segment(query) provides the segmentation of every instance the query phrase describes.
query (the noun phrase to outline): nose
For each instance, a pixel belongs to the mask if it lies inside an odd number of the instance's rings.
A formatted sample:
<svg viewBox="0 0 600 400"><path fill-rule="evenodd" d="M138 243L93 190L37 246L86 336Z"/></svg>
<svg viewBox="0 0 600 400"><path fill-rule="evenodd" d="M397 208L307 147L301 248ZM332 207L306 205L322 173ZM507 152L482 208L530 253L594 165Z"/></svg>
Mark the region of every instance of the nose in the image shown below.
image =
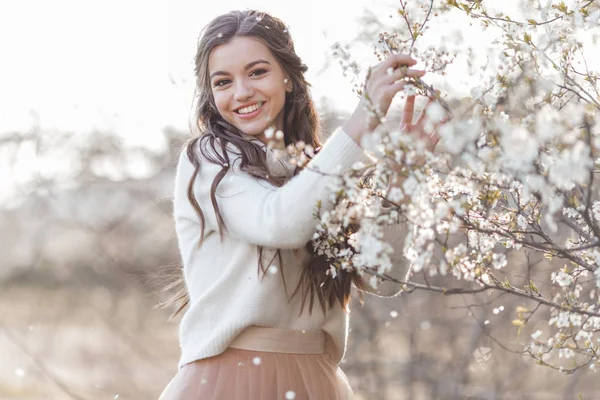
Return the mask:
<svg viewBox="0 0 600 400"><path fill-rule="evenodd" d="M243 79L240 79L236 81L235 96L236 101L242 102L247 100L254 96L254 91L251 85L251 83Z"/></svg>

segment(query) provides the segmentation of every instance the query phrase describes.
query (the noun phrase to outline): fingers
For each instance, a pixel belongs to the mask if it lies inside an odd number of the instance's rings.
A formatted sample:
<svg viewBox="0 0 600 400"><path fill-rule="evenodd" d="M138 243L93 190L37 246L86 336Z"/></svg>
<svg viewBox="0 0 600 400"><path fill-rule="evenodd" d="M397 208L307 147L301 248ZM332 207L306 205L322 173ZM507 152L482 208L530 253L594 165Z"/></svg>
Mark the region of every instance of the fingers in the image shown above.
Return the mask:
<svg viewBox="0 0 600 400"><path fill-rule="evenodd" d="M419 78L425 75L425 71L416 69L406 68L397 68L392 71L391 75L389 72L389 68L386 72L386 76L383 80L383 84L390 84L397 81L408 77L411 78Z"/></svg>
<svg viewBox="0 0 600 400"><path fill-rule="evenodd" d="M427 107L436 100L430 98L421 112L416 122L412 125L412 120L414 116L414 112L416 96L408 96L404 108L400 125L400 130L408 132L408 134L414 135L422 140L426 141L426 147L429 151L433 151L440 140L440 137L437 131L438 127L442 124L437 123L432 125L431 121L427 121Z"/></svg>
<svg viewBox="0 0 600 400"><path fill-rule="evenodd" d="M421 126L421 127L424 126L425 120L427 116L426 109L427 111L427 108L434 100L430 97L428 101L425 106L420 113L418 119L416 123L416 125Z"/></svg>
<svg viewBox="0 0 600 400"><path fill-rule="evenodd" d="M414 113L415 100L416 96L412 95L414 96L408 96L406 100L402 116L401 123L403 125L408 125L412 124Z"/></svg>
<svg viewBox="0 0 600 400"><path fill-rule="evenodd" d="M386 97L390 100L408 83L404 81L400 81L389 85L387 85L384 92L386 93Z"/></svg>
<svg viewBox="0 0 600 400"><path fill-rule="evenodd" d="M386 106L381 109L389 107L389 101L405 86L404 78L418 78L424 75L426 71L411 68L407 68L418 62L408 55L398 54L392 54L385 60L374 68L368 78L366 83L367 89L373 99L380 98L384 100Z"/></svg>
<svg viewBox="0 0 600 400"><path fill-rule="evenodd" d="M400 68L398 68L391 71L390 70L386 71L383 79L374 78L374 84L383 88L387 88L388 95L394 96L398 91L404 87L406 83L403 79L408 77L409 78L416 78L424 76L426 72L423 70ZM390 71L391 74L387 72Z"/></svg>
<svg viewBox="0 0 600 400"><path fill-rule="evenodd" d="M408 55L397 54L393 54L373 69L369 69L369 73L365 83L365 95L368 94L368 100L377 108L384 117L387 113L394 97L407 83L406 78L418 78L424 75L425 71L409 68L418 62Z"/></svg>
<svg viewBox="0 0 600 400"><path fill-rule="evenodd" d="M435 148L440 139L440 137L437 132L437 130L435 130L435 131L431 133L427 139L427 148L429 151L433 151Z"/></svg>
<svg viewBox="0 0 600 400"><path fill-rule="evenodd" d="M391 54L387 59L382 62L381 66L385 72L389 67L396 68L404 65L411 66L417 63L417 61L413 59L410 55L404 54Z"/></svg>

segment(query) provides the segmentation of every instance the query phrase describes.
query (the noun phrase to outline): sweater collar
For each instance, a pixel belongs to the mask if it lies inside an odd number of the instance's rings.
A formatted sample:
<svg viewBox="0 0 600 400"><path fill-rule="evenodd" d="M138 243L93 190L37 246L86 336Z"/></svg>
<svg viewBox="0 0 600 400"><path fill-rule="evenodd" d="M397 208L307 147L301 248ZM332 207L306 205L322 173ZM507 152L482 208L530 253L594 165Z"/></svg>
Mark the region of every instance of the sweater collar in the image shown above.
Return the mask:
<svg viewBox="0 0 600 400"><path fill-rule="evenodd" d="M285 155L288 153L284 150L279 151L271 149L264 143L257 139L253 138L247 138L252 142L257 144L266 154L267 167L272 175L277 176L284 176L291 177L293 174L296 167L289 162L289 157Z"/></svg>
<svg viewBox="0 0 600 400"><path fill-rule="evenodd" d="M288 157L285 156L285 151L278 152L268 148L265 144L264 146L266 153L267 164L270 172L274 175L279 176L286 176L290 177L294 174L295 166L290 163ZM278 153L283 154L283 156L278 156Z"/></svg>

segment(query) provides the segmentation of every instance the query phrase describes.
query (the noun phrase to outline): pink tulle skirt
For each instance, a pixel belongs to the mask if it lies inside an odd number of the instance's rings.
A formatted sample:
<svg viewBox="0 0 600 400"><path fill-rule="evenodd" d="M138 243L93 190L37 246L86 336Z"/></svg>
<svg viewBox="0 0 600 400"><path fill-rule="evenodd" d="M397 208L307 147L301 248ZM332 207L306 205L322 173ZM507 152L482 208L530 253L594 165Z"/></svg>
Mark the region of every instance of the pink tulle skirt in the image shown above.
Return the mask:
<svg viewBox="0 0 600 400"><path fill-rule="evenodd" d="M185 365L181 368L162 393L159 400L276 400L283 399L306 400L353 400L354 396L345 374L325 351L325 335L323 331L304 332L258 327L250 327L237 338L226 351L216 356L199 360Z"/></svg>

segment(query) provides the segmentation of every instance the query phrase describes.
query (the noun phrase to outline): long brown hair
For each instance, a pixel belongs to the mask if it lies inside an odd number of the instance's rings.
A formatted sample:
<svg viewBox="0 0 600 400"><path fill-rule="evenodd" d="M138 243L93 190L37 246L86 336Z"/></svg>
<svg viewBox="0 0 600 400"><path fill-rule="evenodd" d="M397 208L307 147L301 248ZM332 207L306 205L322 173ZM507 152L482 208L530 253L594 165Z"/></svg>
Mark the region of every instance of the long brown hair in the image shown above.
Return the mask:
<svg viewBox="0 0 600 400"><path fill-rule="evenodd" d="M261 41L271 52L291 80L293 91L286 93L284 112L284 140L286 146L301 140L317 149L321 146L319 138L320 122L309 90L310 84L303 78L306 67L295 52L294 45L286 25L280 20L265 13L251 10L229 12L216 18L205 27L199 41L195 58L196 96L197 101L194 111L194 120L199 134L189 139L185 145L188 159L196 167L188 186L188 199L198 215L201 225L201 238L204 238L205 220L204 215L193 193L193 186L202 162L196 151L196 147L208 161L222 166L212 183L210 194L221 236L227 231L215 195L216 188L233 164L225 148L230 144L236 147L242 171L279 187L288 180L290 176L274 176L269 172L266 155L260 144L248 139L241 131L223 119L217 110L211 90L208 68L208 56L215 47L226 43L238 36L252 37ZM335 279L325 274L330 265L325 258L316 254L310 242L305 245L309 256L302 268L299 282L290 299L301 292L302 298L301 314L308 299L311 314L316 296L324 313L338 301L341 307L347 311L350 300L352 283L364 290L364 284L356 272L339 270ZM189 298L181 273L176 281L166 286L165 290L178 289L177 293L162 306L167 306L175 304L177 308L172 317L181 312L188 304ZM264 274L276 255L281 263L281 254L278 250L267 266L263 266L263 248L258 245L258 272ZM287 288L281 267L279 269L287 292ZM293 174L299 173L297 167Z"/></svg>

